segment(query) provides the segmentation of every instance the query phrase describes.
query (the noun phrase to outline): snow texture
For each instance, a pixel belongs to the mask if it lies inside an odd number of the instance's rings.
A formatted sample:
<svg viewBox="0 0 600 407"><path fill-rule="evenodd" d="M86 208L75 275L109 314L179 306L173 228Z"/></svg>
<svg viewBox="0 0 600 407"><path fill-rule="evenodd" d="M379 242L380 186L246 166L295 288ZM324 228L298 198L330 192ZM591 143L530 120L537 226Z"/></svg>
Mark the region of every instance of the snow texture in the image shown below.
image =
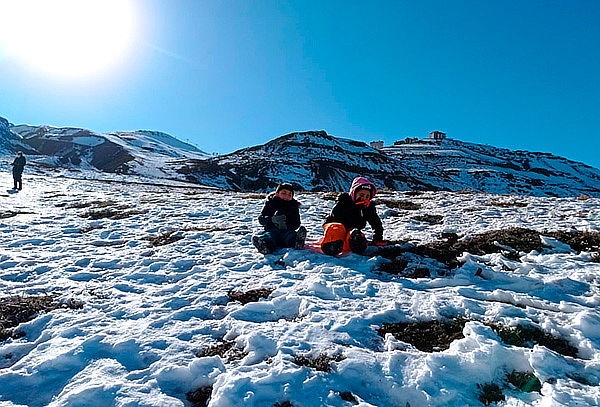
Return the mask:
<svg viewBox="0 0 600 407"><path fill-rule="evenodd" d="M18 326L25 336L0 342L0 406L100 406L190 406L185 394L200 388L209 388L209 407L293 405L297 407L350 406L480 406L478 384L494 382L502 386L504 375L514 370L533 373L543 384L540 392L527 393L505 386L503 406L596 406L600 404L600 264L591 261L591 253L579 253L555 239L543 237L548 249L522 254L521 262L509 260L499 253L481 256L463 253L463 265L446 276L408 279L376 271L386 260L377 256L327 257L314 249L284 250L263 257L251 244L251 233L260 229L256 219L265 200L254 195L191 187L114 183L97 180L77 180L25 172L23 192L0 191L1 211L18 213L0 220L0 291L3 296L51 294L83 302L83 309L57 309ZM388 239L407 239L414 243L432 242L448 231L466 235L515 226L539 230L600 231L600 199L520 197L472 193L428 192L410 199L421 204L421 210L405 211L378 206ZM468 319L461 339L454 341L446 351L429 353L377 331L384 323L425 321L461 316ZM539 345L529 348L506 345L484 321L513 325L527 321L563 338L578 350L578 358L565 356ZM334 204L320 193L297 194L311 247L320 238L322 219ZM228 291L258 288L273 289L269 297L245 304L228 300ZM236 358L195 355L199 350L230 340L243 356ZM331 356L331 371L322 371L294 363L295 357L310 357ZM93 219L90 211L108 208L130 217ZM428 214L443 215L442 224L430 225L411 218ZM148 237L176 236L171 243L152 247ZM518 200L526 206L500 207L493 202ZM8 187L12 181L9 172L2 172L0 182ZM388 193L386 198L407 199L403 192Z"/></svg>

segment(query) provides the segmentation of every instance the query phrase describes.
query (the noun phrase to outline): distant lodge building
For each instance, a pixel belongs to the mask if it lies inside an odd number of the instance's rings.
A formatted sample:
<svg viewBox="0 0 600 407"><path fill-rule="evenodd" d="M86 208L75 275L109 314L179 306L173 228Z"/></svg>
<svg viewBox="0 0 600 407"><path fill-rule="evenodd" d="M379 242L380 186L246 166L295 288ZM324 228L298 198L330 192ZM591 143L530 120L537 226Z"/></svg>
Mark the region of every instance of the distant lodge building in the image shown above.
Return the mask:
<svg viewBox="0 0 600 407"><path fill-rule="evenodd" d="M375 149L377 149L379 150L383 148L384 144L384 142L382 141L372 141L371 143L370 141L370 146Z"/></svg>
<svg viewBox="0 0 600 407"><path fill-rule="evenodd" d="M429 133L429 138L431 139L438 140L442 140L446 139L446 133L444 133L440 131L433 131Z"/></svg>
<svg viewBox="0 0 600 407"><path fill-rule="evenodd" d="M434 140L438 142L446 139L446 133L439 131L433 131L429 133L429 137L422 141L429 140ZM417 143L421 141L421 139L414 137L408 137L403 140L398 140L393 143L394 146L399 146L401 145ZM384 147L384 141L373 141L369 143L371 147L380 150Z"/></svg>

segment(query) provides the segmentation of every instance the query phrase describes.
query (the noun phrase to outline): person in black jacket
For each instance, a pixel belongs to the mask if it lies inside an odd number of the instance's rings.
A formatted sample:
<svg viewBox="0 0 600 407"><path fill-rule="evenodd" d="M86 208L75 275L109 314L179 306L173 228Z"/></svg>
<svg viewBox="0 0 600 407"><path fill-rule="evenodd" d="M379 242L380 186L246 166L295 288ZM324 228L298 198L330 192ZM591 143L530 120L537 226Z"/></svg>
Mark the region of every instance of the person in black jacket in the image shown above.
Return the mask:
<svg viewBox="0 0 600 407"><path fill-rule="evenodd" d="M377 192L376 186L370 181L363 177L358 177L353 180L349 193L340 193L331 213L326 219L324 226L325 234L321 242L321 248L324 254L333 256L348 252L363 253L366 249L368 244L365 236L361 231L368 222L374 231L373 242L377 244L383 241L383 226L372 200Z"/></svg>
<svg viewBox="0 0 600 407"><path fill-rule="evenodd" d="M26 162L25 156L20 150L17 155L12 164L13 168L12 173L13 173L14 187L15 190L22 190L22 176Z"/></svg>
<svg viewBox="0 0 600 407"><path fill-rule="evenodd" d="M282 183L277 187L275 192L269 195L258 219L260 224L264 227L264 231L257 234L252 237L252 242L259 252L263 254L268 254L285 247L292 247L296 249L303 249L306 237L306 229L301 224L299 209L300 203L294 199L294 193L293 186L288 183Z"/></svg>

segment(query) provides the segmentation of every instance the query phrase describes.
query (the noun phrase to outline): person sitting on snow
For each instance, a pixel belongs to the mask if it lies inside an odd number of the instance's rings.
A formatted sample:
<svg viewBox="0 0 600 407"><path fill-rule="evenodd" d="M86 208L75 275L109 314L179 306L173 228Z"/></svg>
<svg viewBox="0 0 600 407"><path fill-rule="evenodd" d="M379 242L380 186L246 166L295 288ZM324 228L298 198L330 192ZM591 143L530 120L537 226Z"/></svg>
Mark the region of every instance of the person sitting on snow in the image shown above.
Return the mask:
<svg viewBox="0 0 600 407"><path fill-rule="evenodd" d="M324 226L325 235L321 241L321 248L324 254L333 256L348 252L363 253L366 249L368 244L365 236L361 231L368 221L374 232L373 241L376 245L383 241L383 228L381 220L378 215L374 203L370 200L375 197L377 190L375 184L363 177L358 177L353 180L349 193L341 193L338 197L337 201L330 214L326 219Z"/></svg>
<svg viewBox="0 0 600 407"><path fill-rule="evenodd" d="M305 227L301 226L299 210L300 203L294 199L294 193L293 186L289 183L283 183L278 185L275 192L268 195L264 206L258 219L260 224L264 227L264 231L257 234L252 237L252 242L259 252L263 254L271 253L282 248L292 247L296 249L302 249L304 246L307 232Z"/></svg>

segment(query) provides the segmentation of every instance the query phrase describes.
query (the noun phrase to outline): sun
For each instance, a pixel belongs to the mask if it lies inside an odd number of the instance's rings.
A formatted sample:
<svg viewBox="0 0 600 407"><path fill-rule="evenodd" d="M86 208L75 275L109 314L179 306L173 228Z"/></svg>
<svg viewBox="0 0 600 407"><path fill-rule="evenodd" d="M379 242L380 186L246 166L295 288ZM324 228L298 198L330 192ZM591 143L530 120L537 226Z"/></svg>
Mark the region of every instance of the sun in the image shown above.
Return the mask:
<svg viewBox="0 0 600 407"><path fill-rule="evenodd" d="M29 68L59 76L70 77L88 77L108 70L122 60L134 42L135 31L135 11L131 0L0 0L0 53Z"/></svg>

